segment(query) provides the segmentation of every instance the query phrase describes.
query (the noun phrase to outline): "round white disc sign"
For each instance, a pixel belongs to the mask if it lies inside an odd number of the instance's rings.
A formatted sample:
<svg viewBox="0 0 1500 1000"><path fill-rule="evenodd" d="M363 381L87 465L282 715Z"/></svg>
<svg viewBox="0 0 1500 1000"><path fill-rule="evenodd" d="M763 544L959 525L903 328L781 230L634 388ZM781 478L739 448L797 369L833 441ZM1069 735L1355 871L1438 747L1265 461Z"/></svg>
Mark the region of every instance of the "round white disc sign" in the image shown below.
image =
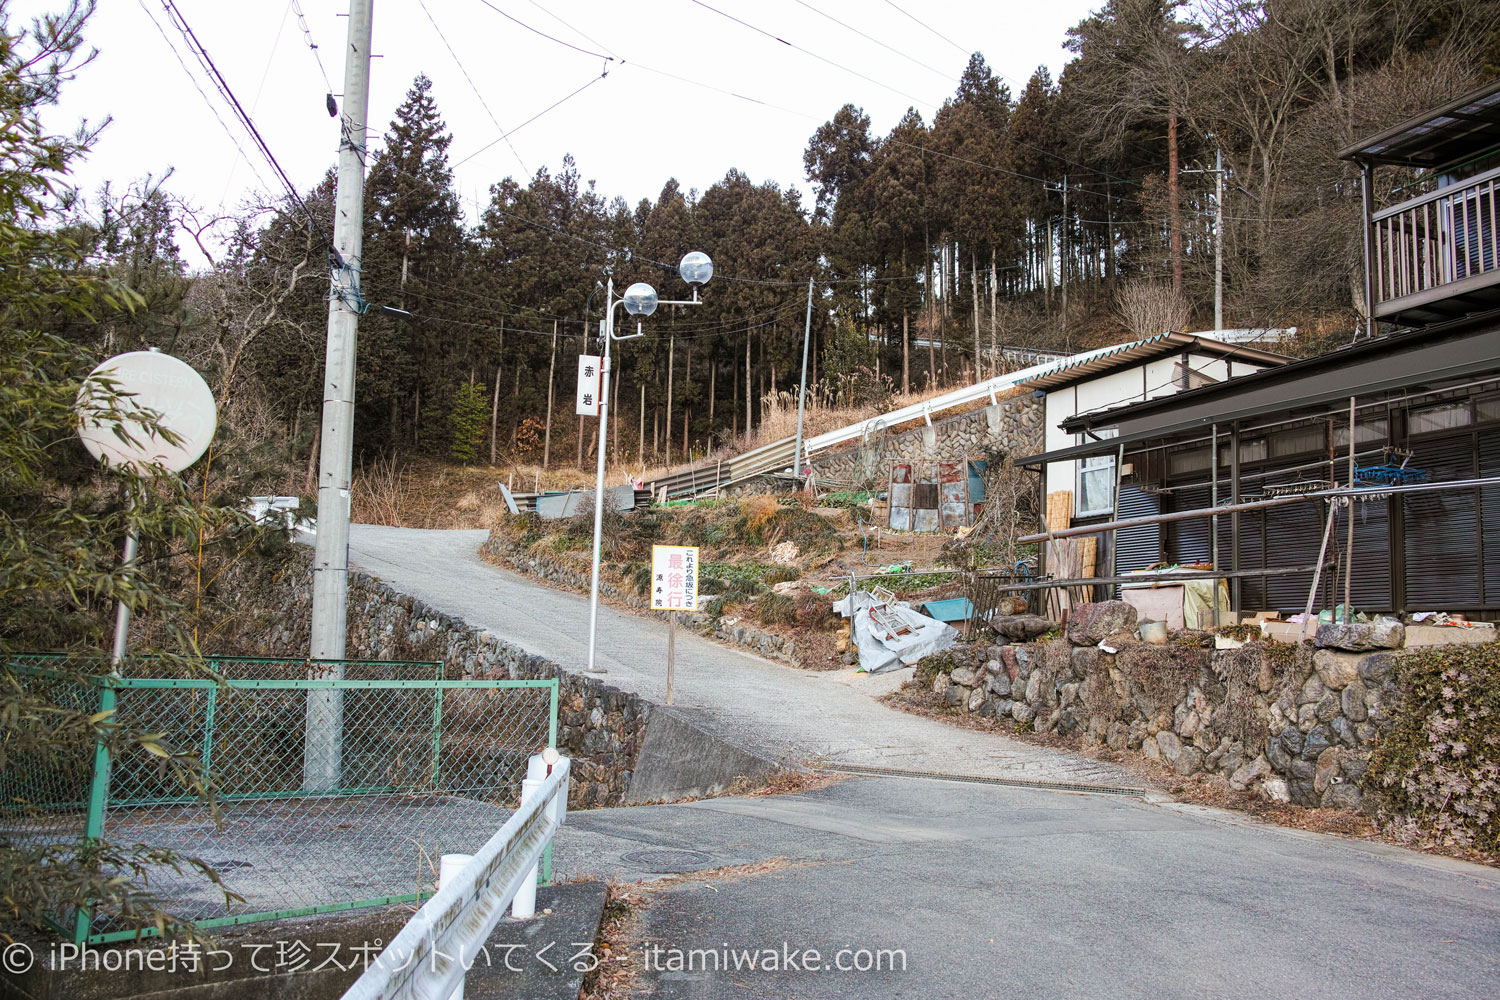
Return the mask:
<svg viewBox="0 0 1500 1000"><path fill-rule="evenodd" d="M81 386L76 406L80 421L79 434L89 453L113 466L156 467L177 473L191 466L206 450L216 429L216 404L209 386L191 366L176 357L155 351L139 351L119 355L98 365ZM170 441L158 431L128 416L143 411L155 414L154 424L171 432L177 440Z"/></svg>

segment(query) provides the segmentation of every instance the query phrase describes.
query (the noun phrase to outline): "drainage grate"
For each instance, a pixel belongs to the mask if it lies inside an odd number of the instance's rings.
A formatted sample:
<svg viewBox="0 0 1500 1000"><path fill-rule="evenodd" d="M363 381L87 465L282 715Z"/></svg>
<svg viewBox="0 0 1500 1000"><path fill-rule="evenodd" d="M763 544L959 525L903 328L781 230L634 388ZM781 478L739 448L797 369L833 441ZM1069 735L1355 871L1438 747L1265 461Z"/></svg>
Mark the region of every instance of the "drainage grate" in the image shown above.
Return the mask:
<svg viewBox="0 0 1500 1000"><path fill-rule="evenodd" d="M663 874L692 872L708 867L712 860L710 856L701 852L689 850L661 849L652 849L633 852L622 855L622 860L637 867L646 872Z"/></svg>
<svg viewBox="0 0 1500 1000"><path fill-rule="evenodd" d="M815 770L863 775L917 778L1028 788L1133 796L1142 796L1149 790L1141 787L1117 786L1077 782L1033 780L957 774L929 771L907 770L874 766L835 764L816 765Z"/></svg>

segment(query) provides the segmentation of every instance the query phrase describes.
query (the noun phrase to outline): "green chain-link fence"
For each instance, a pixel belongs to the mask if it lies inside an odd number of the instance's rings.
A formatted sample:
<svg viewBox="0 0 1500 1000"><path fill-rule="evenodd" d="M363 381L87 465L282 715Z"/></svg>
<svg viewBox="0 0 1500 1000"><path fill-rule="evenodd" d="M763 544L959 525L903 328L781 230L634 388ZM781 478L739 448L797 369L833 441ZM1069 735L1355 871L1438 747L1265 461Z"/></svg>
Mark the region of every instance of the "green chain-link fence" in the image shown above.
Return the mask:
<svg viewBox="0 0 1500 1000"><path fill-rule="evenodd" d="M188 672L161 661L133 659L115 677L99 662L69 664L59 656L16 657L9 669L27 690L70 709L114 712L114 720L164 735L164 744L200 755L215 783L219 816L179 785L161 758L140 750L113 761L103 747L11 760L0 775L0 829L17 847L75 843L86 837L165 848L206 861L245 902L226 907L222 893L198 872L157 870L149 883L173 914L208 927L398 903L417 903L432 891L441 853L472 853L500 827L517 804L528 756L556 742L558 711L557 680L448 680L439 663L208 658L217 678ZM106 912L56 914L55 929L79 943L99 943L137 936Z"/></svg>

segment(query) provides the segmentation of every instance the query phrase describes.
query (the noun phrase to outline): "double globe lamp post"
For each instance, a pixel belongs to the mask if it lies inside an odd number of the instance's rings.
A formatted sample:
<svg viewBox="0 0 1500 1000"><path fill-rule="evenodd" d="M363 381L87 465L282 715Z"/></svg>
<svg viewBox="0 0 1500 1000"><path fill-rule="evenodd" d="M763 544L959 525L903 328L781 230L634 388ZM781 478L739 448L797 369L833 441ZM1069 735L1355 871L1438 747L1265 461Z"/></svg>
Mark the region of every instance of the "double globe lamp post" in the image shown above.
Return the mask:
<svg viewBox="0 0 1500 1000"><path fill-rule="evenodd" d="M596 635L601 549L602 517L606 502L605 481L608 404L610 397L611 343L644 336L639 321L652 315L660 305L696 306L701 304L697 290L713 276L713 263L706 253L694 251L686 254L679 264L678 273L693 291L691 300L659 300L656 289L642 281L630 285L619 299L614 297L612 276L608 281L606 310L602 321L603 345L599 399L599 420L589 615L588 650L586 672L604 672L596 668ZM637 318L637 333L617 337L614 330L615 307L622 305L627 313Z"/></svg>

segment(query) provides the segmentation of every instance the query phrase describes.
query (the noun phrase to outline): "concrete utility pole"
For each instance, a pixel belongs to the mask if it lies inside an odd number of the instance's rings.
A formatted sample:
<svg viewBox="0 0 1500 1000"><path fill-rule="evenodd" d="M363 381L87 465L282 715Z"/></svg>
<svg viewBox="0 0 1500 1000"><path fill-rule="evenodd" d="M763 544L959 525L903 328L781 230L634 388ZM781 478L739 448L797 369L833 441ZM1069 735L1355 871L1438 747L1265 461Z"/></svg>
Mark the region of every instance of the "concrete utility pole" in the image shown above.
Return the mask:
<svg viewBox="0 0 1500 1000"><path fill-rule="evenodd" d="M1216 153L1216 195L1215 199L1216 217L1215 250L1215 331L1223 330L1223 253L1224 233L1223 194L1223 171L1222 148L1217 148Z"/></svg>
<svg viewBox="0 0 1500 1000"><path fill-rule="evenodd" d="M793 468L794 476L801 477L804 463L803 450L803 431L807 374L808 347L810 338L810 325L813 301L813 287L814 279L810 275L808 287L808 299L802 356L801 379L798 400L798 417Z"/></svg>
<svg viewBox="0 0 1500 1000"><path fill-rule="evenodd" d="M314 572L310 657L314 660L342 661L346 655L348 544L358 315L362 307L360 280L367 121L373 0L351 0L350 5L334 223L334 247L340 257L331 287L327 341ZM303 781L305 790L322 791L336 788L340 779L342 696L338 690L308 691ZM342 679L342 664L330 667L319 675L325 679Z"/></svg>

